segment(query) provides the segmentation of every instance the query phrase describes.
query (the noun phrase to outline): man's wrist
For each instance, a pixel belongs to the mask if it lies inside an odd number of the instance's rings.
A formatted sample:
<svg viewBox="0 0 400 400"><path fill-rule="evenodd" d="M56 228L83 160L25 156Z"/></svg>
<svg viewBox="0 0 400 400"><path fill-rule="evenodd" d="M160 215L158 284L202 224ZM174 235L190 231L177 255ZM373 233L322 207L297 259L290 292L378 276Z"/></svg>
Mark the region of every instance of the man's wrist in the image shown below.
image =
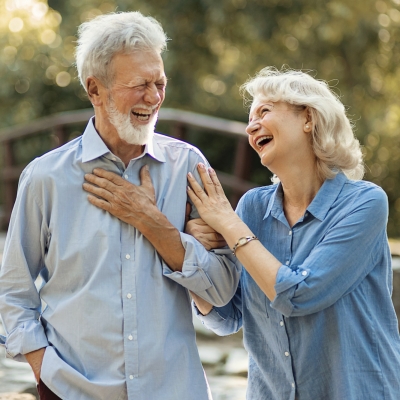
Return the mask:
<svg viewBox="0 0 400 400"><path fill-rule="evenodd" d="M31 368L34 374L37 381L39 382L40 378L40 373L45 351L45 347L25 354L25 357Z"/></svg>

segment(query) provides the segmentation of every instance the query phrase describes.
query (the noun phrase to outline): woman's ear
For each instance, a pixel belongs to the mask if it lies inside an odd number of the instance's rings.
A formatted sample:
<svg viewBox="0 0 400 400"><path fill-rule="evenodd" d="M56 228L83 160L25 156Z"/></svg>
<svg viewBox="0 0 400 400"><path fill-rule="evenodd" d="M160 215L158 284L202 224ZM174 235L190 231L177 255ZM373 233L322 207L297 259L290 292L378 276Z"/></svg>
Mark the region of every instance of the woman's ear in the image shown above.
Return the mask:
<svg viewBox="0 0 400 400"><path fill-rule="evenodd" d="M308 133L312 132L313 128L313 126L312 117L309 106L304 110L305 112L305 117L304 128L304 132Z"/></svg>

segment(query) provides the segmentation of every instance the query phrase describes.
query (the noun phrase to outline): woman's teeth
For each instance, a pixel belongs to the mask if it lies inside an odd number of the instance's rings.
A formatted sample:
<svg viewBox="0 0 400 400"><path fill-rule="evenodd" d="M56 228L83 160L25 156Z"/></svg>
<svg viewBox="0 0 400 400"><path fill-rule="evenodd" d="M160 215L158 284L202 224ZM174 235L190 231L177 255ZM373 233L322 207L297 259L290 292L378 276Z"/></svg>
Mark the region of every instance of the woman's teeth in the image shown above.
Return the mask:
<svg viewBox="0 0 400 400"><path fill-rule="evenodd" d="M273 136L271 135L265 135L267 136L263 136L257 139L256 144L259 148L260 148L269 142L273 139Z"/></svg>

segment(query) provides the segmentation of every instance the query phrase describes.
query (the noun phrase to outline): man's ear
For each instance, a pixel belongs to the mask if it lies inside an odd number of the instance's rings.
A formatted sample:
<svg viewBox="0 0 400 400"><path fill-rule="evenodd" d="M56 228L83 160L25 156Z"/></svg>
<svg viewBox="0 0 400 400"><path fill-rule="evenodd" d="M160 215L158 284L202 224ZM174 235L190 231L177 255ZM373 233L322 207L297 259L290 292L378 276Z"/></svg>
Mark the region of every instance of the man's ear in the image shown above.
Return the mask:
<svg viewBox="0 0 400 400"><path fill-rule="evenodd" d="M98 80L97 78L90 76L86 79L87 94L93 106L99 106L103 104L103 96L104 96L103 92L105 88L103 86Z"/></svg>

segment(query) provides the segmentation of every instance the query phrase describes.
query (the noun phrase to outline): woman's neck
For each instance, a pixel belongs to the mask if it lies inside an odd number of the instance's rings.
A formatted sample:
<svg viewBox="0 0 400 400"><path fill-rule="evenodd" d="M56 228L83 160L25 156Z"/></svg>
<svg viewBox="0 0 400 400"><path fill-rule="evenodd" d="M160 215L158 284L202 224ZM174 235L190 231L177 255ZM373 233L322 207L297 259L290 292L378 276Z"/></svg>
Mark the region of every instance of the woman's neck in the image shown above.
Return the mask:
<svg viewBox="0 0 400 400"><path fill-rule="evenodd" d="M316 195L323 183L323 180L318 177L314 168L312 173L307 173L302 169L293 172L288 176L281 178L283 193L283 208L286 218L292 227L304 214L307 208Z"/></svg>

